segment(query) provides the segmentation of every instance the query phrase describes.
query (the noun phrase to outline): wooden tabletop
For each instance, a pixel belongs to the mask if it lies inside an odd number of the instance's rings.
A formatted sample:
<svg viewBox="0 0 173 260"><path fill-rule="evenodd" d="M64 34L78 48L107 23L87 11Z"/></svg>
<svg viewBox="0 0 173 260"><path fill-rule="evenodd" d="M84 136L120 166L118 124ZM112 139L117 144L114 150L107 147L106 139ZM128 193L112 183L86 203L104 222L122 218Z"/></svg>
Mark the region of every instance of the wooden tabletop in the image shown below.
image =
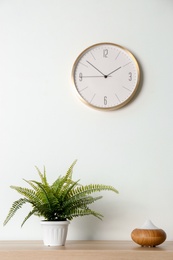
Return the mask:
<svg viewBox="0 0 173 260"><path fill-rule="evenodd" d="M65 246L51 247L44 246L42 241L24 241L0 241L0 260L30 260L28 259L37 260L58 260L56 259L65 260L116 260L147 260L173 260L173 242L169 241L164 243L159 246L152 248L143 247L139 246L132 241L104 241L100 240L88 241L80 240L82 241L67 241Z"/></svg>

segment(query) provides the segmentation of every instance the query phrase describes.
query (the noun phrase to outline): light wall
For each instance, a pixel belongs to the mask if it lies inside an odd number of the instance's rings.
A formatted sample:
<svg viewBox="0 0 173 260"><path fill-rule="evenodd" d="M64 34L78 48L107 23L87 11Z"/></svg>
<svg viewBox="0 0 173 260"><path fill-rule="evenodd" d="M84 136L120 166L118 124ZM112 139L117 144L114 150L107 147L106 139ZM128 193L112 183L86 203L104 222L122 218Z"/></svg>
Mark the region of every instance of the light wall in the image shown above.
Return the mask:
<svg viewBox="0 0 173 260"><path fill-rule="evenodd" d="M0 191L0 239L41 239L40 219L33 217L20 229L21 223L30 208L26 207L19 211L7 226L3 227L3 222L13 201L21 196L8 187L12 185L27 186L22 179L38 179L35 164L42 170L45 164L50 183L59 175L64 173L76 157L78 161L74 171L74 180L81 179L82 184L101 183L114 185L119 191L119 195L108 192L102 192L103 198L92 207L104 215L103 222L91 217L84 217L73 220L69 228L68 239L107 239L128 240L133 229L141 226L146 219L151 219L154 224L166 231L168 241L173 239L173 89L173 0L167 0L25 0L1 0L0 5L0 155L1 186ZM98 111L86 106L77 98L71 80L71 70L76 57L86 48L93 44L106 41L119 44L130 50L139 61L142 73L141 86L137 96L130 104L116 111L108 112Z"/></svg>

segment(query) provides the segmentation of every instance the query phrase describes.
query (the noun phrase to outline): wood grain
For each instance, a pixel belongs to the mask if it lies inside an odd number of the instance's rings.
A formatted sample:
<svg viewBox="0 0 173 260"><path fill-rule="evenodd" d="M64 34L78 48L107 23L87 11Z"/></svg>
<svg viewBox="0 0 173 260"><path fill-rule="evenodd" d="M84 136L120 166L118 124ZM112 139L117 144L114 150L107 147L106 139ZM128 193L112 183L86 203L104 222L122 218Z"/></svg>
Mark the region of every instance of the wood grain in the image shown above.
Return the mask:
<svg viewBox="0 0 173 260"><path fill-rule="evenodd" d="M137 245L132 241L67 241L66 246L52 247L48 247L44 246L42 241L0 241L0 260L59 260L57 259L64 260L116 260L147 260L173 260L173 242L165 242L160 246L153 248L147 248L141 247Z"/></svg>
<svg viewBox="0 0 173 260"><path fill-rule="evenodd" d="M166 233L161 229L134 229L131 234L133 241L142 246L145 246L154 247L161 244L165 241L166 237Z"/></svg>

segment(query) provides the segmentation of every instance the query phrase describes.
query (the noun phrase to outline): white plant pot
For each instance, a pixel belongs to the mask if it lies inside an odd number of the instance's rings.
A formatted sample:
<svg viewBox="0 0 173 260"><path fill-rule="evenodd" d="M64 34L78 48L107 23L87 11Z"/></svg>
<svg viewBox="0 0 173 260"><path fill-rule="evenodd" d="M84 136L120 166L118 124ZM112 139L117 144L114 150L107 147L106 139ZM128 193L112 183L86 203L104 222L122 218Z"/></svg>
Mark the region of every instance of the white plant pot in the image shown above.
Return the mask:
<svg viewBox="0 0 173 260"><path fill-rule="evenodd" d="M65 245L67 234L68 229L69 221L41 221L42 230L43 234L43 241L45 246L61 246Z"/></svg>

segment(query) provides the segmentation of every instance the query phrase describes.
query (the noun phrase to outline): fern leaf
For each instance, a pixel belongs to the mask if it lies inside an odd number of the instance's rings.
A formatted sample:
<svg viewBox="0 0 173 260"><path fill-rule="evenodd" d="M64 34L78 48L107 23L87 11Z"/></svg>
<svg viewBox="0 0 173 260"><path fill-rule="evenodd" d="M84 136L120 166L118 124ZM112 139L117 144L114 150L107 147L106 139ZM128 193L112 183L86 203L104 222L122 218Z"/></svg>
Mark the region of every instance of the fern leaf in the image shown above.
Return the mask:
<svg viewBox="0 0 173 260"><path fill-rule="evenodd" d="M73 211L71 211L71 212L67 218L70 220L74 218L75 217L90 215L92 215L100 219L101 221L103 217L103 215L97 212L90 209L77 209Z"/></svg>
<svg viewBox="0 0 173 260"><path fill-rule="evenodd" d="M31 180L22 179L29 184L37 193L39 189L37 185L34 185L33 181Z"/></svg>
<svg viewBox="0 0 173 260"><path fill-rule="evenodd" d="M68 170L65 176L67 177L65 178L70 178L71 180L72 177L73 169L75 165L77 162L77 160L75 160L71 165Z"/></svg>
<svg viewBox="0 0 173 260"><path fill-rule="evenodd" d="M77 185L81 185L79 184L79 180L75 182L74 181L71 185L71 182L68 186L67 184L66 187L65 187L62 195L64 202L66 199L66 198L72 189L73 190Z"/></svg>
<svg viewBox="0 0 173 260"><path fill-rule="evenodd" d="M40 177L43 184L47 186L49 185L47 181L46 172L45 165L44 167L44 171L43 175L37 166L35 166L36 169Z"/></svg>
<svg viewBox="0 0 173 260"><path fill-rule="evenodd" d="M65 202L62 208L63 208L63 210L67 212L73 209L82 208L86 208L87 206L88 205L93 203L98 200L102 198L102 196L95 197L89 196L84 196L86 197L71 198L66 201Z"/></svg>
<svg viewBox="0 0 173 260"><path fill-rule="evenodd" d="M112 192L118 193L118 191L113 187L108 185L96 184L91 184L89 185L78 187L72 191L71 192L70 196L83 196L88 195L95 192L99 192L105 190L114 191Z"/></svg>
<svg viewBox="0 0 173 260"><path fill-rule="evenodd" d="M3 224L5 226L11 218L15 215L16 211L20 209L26 202L27 202L29 201L25 198L21 198L18 200L13 202L12 207L11 207L9 212Z"/></svg>
<svg viewBox="0 0 173 260"><path fill-rule="evenodd" d="M36 192L31 189L19 187L20 186L10 186L11 188L15 190L19 193L23 195L25 197L30 201L35 201L37 199Z"/></svg>
<svg viewBox="0 0 173 260"><path fill-rule="evenodd" d="M25 218L21 225L21 228L27 220L34 214L35 214L36 211L37 213L37 209L33 209L33 210L29 212L29 213Z"/></svg>
<svg viewBox="0 0 173 260"><path fill-rule="evenodd" d="M41 183L36 181L32 181L35 183L39 186L43 193L41 194L44 194L44 198L46 198L47 203L51 209L51 204L49 198L48 193L46 189L47 187L48 189L47 185L45 189L45 186ZM43 196L42 197L43 199Z"/></svg>
<svg viewBox="0 0 173 260"><path fill-rule="evenodd" d="M73 168L77 161L76 159L71 165L65 175L65 176L62 177L57 179L53 184L52 186L55 191L55 192L57 195L58 197L59 195L60 194L61 194L63 186L65 185L69 185L75 182L70 178L72 178L72 174Z"/></svg>
<svg viewBox="0 0 173 260"><path fill-rule="evenodd" d="M52 216L54 213L54 209L55 207L58 211L61 208L59 199L55 196L51 188L51 187L43 185L43 184L38 182L32 181L35 183L39 186L40 189L36 194L40 201L41 201L38 206L38 203L36 206L40 208L41 211L42 205L46 205L47 209L45 210L52 212ZM45 215L44 213L43 215Z"/></svg>

